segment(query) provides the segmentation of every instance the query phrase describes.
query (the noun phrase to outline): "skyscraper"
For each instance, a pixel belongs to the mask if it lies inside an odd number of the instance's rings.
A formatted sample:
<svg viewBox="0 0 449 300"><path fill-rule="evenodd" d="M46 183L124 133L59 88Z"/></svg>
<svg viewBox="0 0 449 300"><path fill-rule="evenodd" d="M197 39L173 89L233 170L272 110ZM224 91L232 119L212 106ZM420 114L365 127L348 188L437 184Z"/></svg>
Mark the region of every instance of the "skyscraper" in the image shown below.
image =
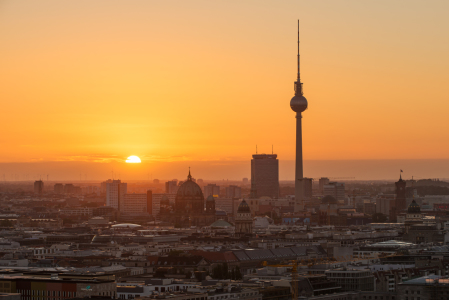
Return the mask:
<svg viewBox="0 0 449 300"><path fill-rule="evenodd" d="M302 112L306 110L308 106L308 103L306 99L303 95L302 84L300 80L300 65L299 42L299 19L298 22L298 40L297 69L297 79L295 83L295 96L291 99L290 104L291 109L296 113L296 154L295 177L295 211L304 210L304 196L303 173L303 166L302 143L302 125L301 120L302 116Z"/></svg>
<svg viewBox="0 0 449 300"><path fill-rule="evenodd" d="M37 181L35 181L34 184L34 193L40 195L44 194L43 193L44 186L44 182L41 180Z"/></svg>
<svg viewBox="0 0 449 300"><path fill-rule="evenodd" d="M254 198L259 198L265 196L273 198L279 198L279 162L276 154L254 154L251 163L251 188L255 195Z"/></svg>
<svg viewBox="0 0 449 300"><path fill-rule="evenodd" d="M106 182L106 205L117 209L120 210L124 196L127 192L127 183L123 183L119 180L114 180Z"/></svg>

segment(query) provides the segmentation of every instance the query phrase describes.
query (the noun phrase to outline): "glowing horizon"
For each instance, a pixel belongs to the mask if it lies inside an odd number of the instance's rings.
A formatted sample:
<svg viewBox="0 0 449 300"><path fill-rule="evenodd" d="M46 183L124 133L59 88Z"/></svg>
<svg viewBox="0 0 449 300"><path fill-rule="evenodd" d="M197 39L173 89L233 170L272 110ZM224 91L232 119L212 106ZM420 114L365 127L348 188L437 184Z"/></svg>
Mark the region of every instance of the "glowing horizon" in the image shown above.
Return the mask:
<svg viewBox="0 0 449 300"><path fill-rule="evenodd" d="M4 128L0 142L0 162L114 162L137 152L142 162L170 162L203 161L223 162L248 160L258 144L259 152L271 153L271 144L281 160L294 160L295 117L289 106L296 74L296 20L301 19L301 75L309 105L303 119L303 140L304 160L390 159L448 159L449 136L446 113L449 109L445 87L447 77L449 41L441 38L449 25L444 13L449 7L449 3L438 1L377 1L373 3L350 1L324 3L287 1L282 4L258 1L215 3L204 1L130 2L88 1L67 2L43 0L39 1L4 1L0 6L0 33L4 42L0 54L0 96L3 105L0 115Z"/></svg>

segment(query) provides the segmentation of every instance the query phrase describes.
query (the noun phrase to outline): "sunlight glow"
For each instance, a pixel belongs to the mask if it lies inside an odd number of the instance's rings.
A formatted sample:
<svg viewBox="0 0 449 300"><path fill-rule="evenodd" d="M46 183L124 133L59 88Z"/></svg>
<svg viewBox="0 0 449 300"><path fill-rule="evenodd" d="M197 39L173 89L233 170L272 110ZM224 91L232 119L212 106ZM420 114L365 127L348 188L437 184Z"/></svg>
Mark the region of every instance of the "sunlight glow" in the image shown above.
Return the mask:
<svg viewBox="0 0 449 300"><path fill-rule="evenodd" d="M141 163L141 161L139 157L135 156L129 156L126 161L126 163Z"/></svg>

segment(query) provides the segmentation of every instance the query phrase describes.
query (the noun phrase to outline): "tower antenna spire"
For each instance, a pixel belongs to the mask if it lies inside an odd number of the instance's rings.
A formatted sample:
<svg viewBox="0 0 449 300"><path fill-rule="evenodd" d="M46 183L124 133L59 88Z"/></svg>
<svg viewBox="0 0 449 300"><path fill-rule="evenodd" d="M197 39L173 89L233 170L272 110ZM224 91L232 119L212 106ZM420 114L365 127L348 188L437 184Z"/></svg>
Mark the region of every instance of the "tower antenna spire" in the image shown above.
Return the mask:
<svg viewBox="0 0 449 300"><path fill-rule="evenodd" d="M297 61L297 77L299 83L300 81L300 47L299 30L299 18L298 21L298 35L297 42L298 46Z"/></svg>
<svg viewBox="0 0 449 300"><path fill-rule="evenodd" d="M302 86L302 84L300 80L300 47L299 28L299 20L298 18L298 22L297 45L297 80L295 83L295 95L303 95Z"/></svg>

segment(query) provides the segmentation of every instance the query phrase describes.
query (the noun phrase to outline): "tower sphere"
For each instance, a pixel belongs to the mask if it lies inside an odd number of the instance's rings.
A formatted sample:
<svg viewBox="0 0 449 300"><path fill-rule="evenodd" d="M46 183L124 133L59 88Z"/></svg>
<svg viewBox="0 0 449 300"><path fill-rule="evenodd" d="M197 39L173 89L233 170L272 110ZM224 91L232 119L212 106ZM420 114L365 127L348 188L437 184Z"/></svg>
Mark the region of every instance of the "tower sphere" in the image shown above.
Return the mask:
<svg viewBox="0 0 449 300"><path fill-rule="evenodd" d="M298 113L300 113L306 110L308 105L307 99L302 95L296 95L291 99L290 104L292 110Z"/></svg>

